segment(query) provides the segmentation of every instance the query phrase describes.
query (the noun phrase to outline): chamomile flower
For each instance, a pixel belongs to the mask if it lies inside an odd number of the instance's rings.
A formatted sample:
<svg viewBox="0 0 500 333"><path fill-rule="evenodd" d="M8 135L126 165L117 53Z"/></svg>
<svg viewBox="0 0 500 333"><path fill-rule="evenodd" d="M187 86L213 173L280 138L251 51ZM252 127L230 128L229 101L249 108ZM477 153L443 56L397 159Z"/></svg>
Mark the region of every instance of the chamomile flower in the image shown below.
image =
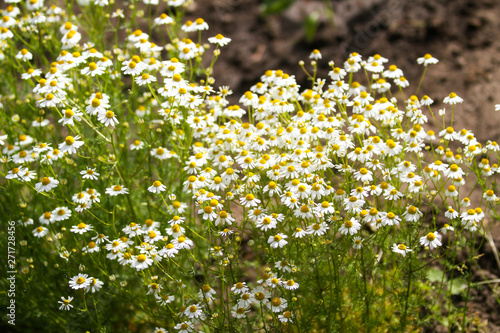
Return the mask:
<svg viewBox="0 0 500 333"><path fill-rule="evenodd" d="M138 271L143 270L147 268L153 264L153 259L150 258L149 255L145 254L140 254L138 255L133 257L131 264L131 267L136 269Z"/></svg>
<svg viewBox="0 0 500 333"><path fill-rule="evenodd" d="M70 231L74 233L81 234L93 230L93 226L89 225L91 224L86 224L82 222L77 225L72 227Z"/></svg>
<svg viewBox="0 0 500 333"><path fill-rule="evenodd" d="M32 53L31 53L26 49L24 48L18 52L16 56L16 59L18 59L24 62L31 60L33 57Z"/></svg>
<svg viewBox="0 0 500 333"><path fill-rule="evenodd" d="M97 75L103 75L106 69L104 66L100 66L95 63L96 62L91 62L88 67L85 67L85 68L81 70L81 74L84 75L89 75L93 77Z"/></svg>
<svg viewBox="0 0 500 333"><path fill-rule="evenodd" d="M457 94L453 92L448 95L448 96L444 98L443 103L447 104L454 105L458 103L462 103L463 101L463 99L458 96L457 95Z"/></svg>
<svg viewBox="0 0 500 333"><path fill-rule="evenodd" d="M108 111L100 113L98 113L98 120L106 126L110 126L113 127L119 123L119 122L116 117L114 112L109 110Z"/></svg>
<svg viewBox="0 0 500 333"><path fill-rule="evenodd" d="M136 140L129 146L130 150L139 150L143 148L144 146L144 142L143 142L139 140Z"/></svg>
<svg viewBox="0 0 500 333"><path fill-rule="evenodd" d="M265 305L268 307L269 311L270 310L273 312L281 312L286 309L288 304L286 299L279 297L273 297L270 302Z"/></svg>
<svg viewBox="0 0 500 333"><path fill-rule="evenodd" d="M202 305L199 303L197 303L187 307L186 308L184 311L184 315L190 319L197 319L201 320L205 319L205 316L202 310L203 310Z"/></svg>
<svg viewBox="0 0 500 333"><path fill-rule="evenodd" d="M405 257L407 253L412 252L412 250L406 247L406 245L402 243L398 245L394 243L392 247L392 251L401 255L404 257Z"/></svg>
<svg viewBox="0 0 500 333"><path fill-rule="evenodd" d="M89 168L88 166L86 170L84 170L80 171L80 175L81 174L83 179L97 180L100 175L99 173L95 171L97 169L95 168Z"/></svg>
<svg viewBox="0 0 500 333"><path fill-rule="evenodd" d="M421 65L427 66L431 64L436 64L440 61L429 54L427 54L423 57L417 58L417 63Z"/></svg>
<svg viewBox="0 0 500 333"><path fill-rule="evenodd" d="M212 37L208 38L208 41L213 44L216 44L221 47L227 45L231 40L232 39L222 36L224 35L218 34L214 37Z"/></svg>
<svg viewBox="0 0 500 333"><path fill-rule="evenodd" d="M352 235L356 234L360 229L361 227L361 225L356 219L352 218L344 222L339 230L340 233L344 235L348 235L346 234Z"/></svg>
<svg viewBox="0 0 500 333"><path fill-rule="evenodd" d="M77 290L79 289L83 289L88 287L92 281L92 279L90 276L89 278L87 274L78 274L78 275L71 278L69 282L69 286L73 289Z"/></svg>
<svg viewBox="0 0 500 333"><path fill-rule="evenodd" d="M166 190L166 186L161 183L160 181L156 180L148 189L148 191L154 193L158 194Z"/></svg>
<svg viewBox="0 0 500 333"><path fill-rule="evenodd" d="M104 282L98 279L94 278L89 278L91 281L89 285L85 288L85 292L90 292L94 293L99 291L102 287L104 284Z"/></svg>
<svg viewBox="0 0 500 333"><path fill-rule="evenodd" d="M111 187L107 188L105 193L110 195L112 196L116 196L120 194L128 194L128 189L125 187L120 186L122 185L112 185Z"/></svg>
<svg viewBox="0 0 500 333"><path fill-rule="evenodd" d="M35 189L39 192L43 191L45 192L49 192L56 187L59 183L60 182L52 177L43 177L41 180L41 182L35 184Z"/></svg>
<svg viewBox="0 0 500 333"><path fill-rule="evenodd" d="M284 246L289 243L285 239L289 237L288 236L281 233L278 233L278 234L274 236L270 236L268 239L268 245L269 243L272 248L280 248L284 247Z"/></svg>
<svg viewBox="0 0 500 333"><path fill-rule="evenodd" d="M442 234L446 234L449 231L454 231L454 228L448 224L445 224L440 230L440 231Z"/></svg>
<svg viewBox="0 0 500 333"><path fill-rule="evenodd" d="M147 73L145 73L140 76L136 76L135 78L135 82L140 86L149 84L157 81L155 77L154 76Z"/></svg>
<svg viewBox="0 0 500 333"><path fill-rule="evenodd" d="M249 193L244 196L246 197L241 197L240 199L240 203L245 207L249 208L253 207L257 207L261 202L260 200L256 198L253 194Z"/></svg>
<svg viewBox="0 0 500 333"><path fill-rule="evenodd" d="M420 238L420 244L426 247L429 247L430 251L442 245L441 240L442 236L436 231L437 232L429 232L427 235Z"/></svg>
<svg viewBox="0 0 500 333"><path fill-rule="evenodd" d="M68 136L66 137L64 142L59 144L59 149L62 153L66 152L69 154L75 154L77 149L84 145L84 142L80 140L80 136L78 135L74 137L72 136Z"/></svg>
<svg viewBox="0 0 500 333"><path fill-rule="evenodd" d="M73 305L69 303L73 300L73 297L69 296L67 298L63 297L61 297L61 301L58 301L59 305L60 303L61 305L59 308L59 310L64 310L68 311L72 309L70 308L73 308Z"/></svg>
<svg viewBox="0 0 500 333"><path fill-rule="evenodd" d="M175 22L173 18L169 17L167 14L163 13L160 16L160 17L154 19L154 23L157 25L166 25L171 24Z"/></svg>
<svg viewBox="0 0 500 333"><path fill-rule="evenodd" d="M41 226L38 227L32 231L33 235L36 237L40 238L46 236L48 234L49 230L48 228Z"/></svg>

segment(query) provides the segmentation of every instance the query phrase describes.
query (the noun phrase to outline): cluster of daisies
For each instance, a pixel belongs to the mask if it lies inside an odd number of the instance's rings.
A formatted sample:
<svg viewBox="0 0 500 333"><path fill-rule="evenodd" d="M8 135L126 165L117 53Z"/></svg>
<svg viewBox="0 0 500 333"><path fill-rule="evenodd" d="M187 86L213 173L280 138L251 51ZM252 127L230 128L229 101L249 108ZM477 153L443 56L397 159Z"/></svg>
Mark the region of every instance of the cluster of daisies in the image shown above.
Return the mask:
<svg viewBox="0 0 500 333"><path fill-rule="evenodd" d="M258 311L267 311L283 323L293 323L297 314L290 304L290 295L300 295L300 265L308 264L296 257L297 265L285 255L293 245L346 239L355 251L365 246L376 246L403 257L424 247L433 251L442 246L442 235L457 229L474 232L480 229L487 210L498 207L499 201L494 186L498 172L499 145L496 141L480 144L470 130L443 126L437 133L425 129L428 122L427 109L435 121L431 96L405 98L404 91L410 84L400 69L378 53L365 60L355 52L339 65L331 62L327 79L316 78L308 88L300 88L294 76L279 70L269 70L233 106L229 101L230 87L215 88L211 77L198 83L191 80L193 63L209 49L187 37L208 29L208 24L200 18L183 22L180 28L184 38L172 38L167 45L157 45L147 33L137 29L128 34L124 49L100 50L90 42L81 45L83 28L63 19L64 12L57 6L44 7L42 0L29 0L26 5L27 15L22 16L19 8L9 5L0 24L0 50L15 44L16 36L11 30L46 22L55 26L60 45L57 55L45 70L33 67L37 55L22 47L14 56L23 69L21 78L30 84L36 110L50 113L49 118L38 117L29 124L37 134L50 125L66 133L58 142L48 142L58 136L34 137L25 132L0 138L6 181L25 185L36 194L64 201L66 206L55 205L21 221L24 226L39 224L32 232L35 238L64 237L56 228L66 231L65 224L72 224L68 231L83 244L79 250L89 256L105 255L106 259L148 278L147 293L163 306L182 298L183 305L174 328L180 332L193 332L197 322L207 319L217 299L231 302L231 317L244 319ZM83 129L91 131L96 139L114 147L113 132L120 126L142 125L146 122L169 135L163 144L145 142L145 136L130 134L122 148L131 154L141 154L158 164L171 161L180 166L182 177L172 180L181 193L173 194L164 174L158 174L147 187L146 200L156 200L166 211L159 217L115 223L89 224L104 209L100 202L117 196L140 197L134 182L127 184L122 177L100 177L118 164L114 149L110 160L97 159L89 161L92 151ZM209 251L219 271L224 271L235 257L230 246L234 234L245 235L260 249L265 248L270 258L262 278L254 283L235 282L225 296L209 276L202 286L185 286L175 273L172 282L182 286L174 296L155 274L163 264L179 262L195 254L194 247L207 247L196 243L214 231L216 236ZM74 162L69 157L88 166L79 170L81 189L69 191L54 170ZM111 90L126 80L131 82L131 90L139 90L145 103L131 113L124 111L128 91L119 97ZM103 288L103 281L79 273L68 281L71 289L94 293ZM471 176L482 178L482 207L471 207L471 200L461 190ZM439 199L448 223L430 230L426 221L426 206ZM177 19L165 13L154 19L154 26L171 34ZM230 39L219 34L207 40L215 47L214 60ZM453 92L442 101L454 110L463 100ZM419 230L418 242L406 245L404 229ZM388 229L392 232L389 245L369 236ZM77 0L81 6L111 6L107 0ZM426 54L416 61L427 68L439 61ZM71 310L72 296L59 300L60 310ZM167 0L167 6L185 6L185 0ZM81 94L80 82L93 82L86 94ZM321 53L317 49L309 56L314 63L321 60ZM68 261L70 252L61 249L61 257ZM364 85L355 79L369 77L369 84ZM117 9L111 17L124 18L123 13ZM159 1L143 0L146 5L157 5ZM142 161L130 167L141 171ZM443 108L437 114L444 119L446 112ZM197 295L188 294L193 289L199 290Z"/></svg>
<svg viewBox="0 0 500 333"><path fill-rule="evenodd" d="M300 90L293 76L278 70L266 72L257 83L238 100L248 111L228 103L226 99L209 96L206 102L209 112L201 111L190 116L187 120L196 138L202 142L193 146L193 155L184 163L189 176L184 183L184 188L195 196L201 218L220 228L235 227L230 203L238 204L246 211L256 238L264 236L271 249L286 247L291 238L315 237L322 236L332 238L338 233L352 239L354 248L363 244L362 226L366 225L370 230L423 224L422 200L408 200L428 195L435 199L437 192L442 192L447 210L444 215L450 222L439 231L430 230L420 238L420 244L432 250L441 245L441 234L458 227L473 231L478 230L485 215L482 208L470 208L470 199L458 196L460 189L476 164L476 156L480 154L498 158L499 144L490 140L484 147L476 140L473 133L465 129L458 131L451 127L444 128L437 134L423 127L429 120L422 110L431 109L432 98L412 96L405 100L385 96L392 83L402 90L403 72L394 65L384 67L388 60L377 54L364 61L359 54L353 53L339 68L331 62L330 80L317 79L311 89ZM493 181L500 170L485 157L478 165L478 177L491 177L484 194L487 204L497 205L499 201L494 192ZM364 86L351 79L357 71L366 72L374 82L383 83L387 90L374 85ZM395 243L391 250L403 256L412 250L402 243ZM463 101L454 92L442 101L452 106ZM424 66L435 64L438 60L428 54L417 61ZM314 51L310 58L320 59L320 51ZM245 122L241 116L247 113L252 122ZM216 122L221 116L228 120L222 125ZM459 145L456 151L463 154L454 153L449 147Z"/></svg>

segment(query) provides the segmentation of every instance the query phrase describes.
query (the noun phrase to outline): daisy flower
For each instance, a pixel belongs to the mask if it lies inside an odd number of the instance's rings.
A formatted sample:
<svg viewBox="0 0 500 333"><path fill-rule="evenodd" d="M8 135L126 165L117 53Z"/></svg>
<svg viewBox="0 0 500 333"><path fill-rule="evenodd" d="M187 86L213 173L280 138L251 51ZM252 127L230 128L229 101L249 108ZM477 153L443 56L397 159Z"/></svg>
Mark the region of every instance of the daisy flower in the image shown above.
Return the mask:
<svg viewBox="0 0 500 333"><path fill-rule="evenodd" d="M321 224L316 223L312 225L310 225L307 229L307 233L316 236L321 236L326 233L329 228L329 227L325 222L319 223Z"/></svg>
<svg viewBox="0 0 500 333"><path fill-rule="evenodd" d="M361 226L361 225L356 219L352 218L354 219L347 220L342 226L339 230L341 234L346 235L348 234L353 235L357 233L360 230Z"/></svg>
<svg viewBox="0 0 500 333"><path fill-rule="evenodd" d="M212 37L208 38L208 41L213 44L216 44L221 47L227 45L231 40L232 39L222 36L224 35L218 34L214 37Z"/></svg>
<svg viewBox="0 0 500 333"><path fill-rule="evenodd" d="M161 183L161 182L157 180L157 181L154 182L153 185L148 188L148 191L154 193L158 194L166 190L166 186Z"/></svg>
<svg viewBox="0 0 500 333"><path fill-rule="evenodd" d="M62 153L67 152L68 154L72 154L76 153L76 149L77 149L84 145L84 142L77 139L81 139L79 135L78 135L74 137L72 136L67 136L64 142L59 144L59 149Z"/></svg>
<svg viewBox="0 0 500 333"><path fill-rule="evenodd" d="M429 247L430 251L442 245L441 240L442 236L436 231L437 232L429 232L427 235L420 238L420 244L426 247Z"/></svg>
<svg viewBox="0 0 500 333"><path fill-rule="evenodd" d="M402 243L398 245L394 243L392 247L392 251L396 253L401 254L404 258L407 253L412 252L412 250L407 248L407 247L403 244Z"/></svg>
<svg viewBox="0 0 500 333"><path fill-rule="evenodd" d="M279 318L280 322L285 323L289 322L291 323L293 322L292 317L293 319L293 315L290 311L286 311L282 314L278 315L278 320Z"/></svg>
<svg viewBox="0 0 500 333"><path fill-rule="evenodd" d="M106 126L110 126L114 127L115 125L119 123L113 111L105 111L107 112L99 113L98 114L98 121L102 123Z"/></svg>
<svg viewBox="0 0 500 333"><path fill-rule="evenodd" d="M99 252L100 248L101 247L97 246L95 242L91 241L81 250L85 253L90 253Z"/></svg>
<svg viewBox="0 0 500 333"><path fill-rule="evenodd" d="M253 207L257 207L260 203L261 201L254 196L253 194L249 193L250 194L246 194L246 196L240 198L240 203L245 207L249 208Z"/></svg>
<svg viewBox="0 0 500 333"><path fill-rule="evenodd" d="M187 317L191 319L198 319L202 320L205 319L205 315L203 314L201 305L198 303L190 306L185 309L184 314Z"/></svg>
<svg viewBox="0 0 500 333"><path fill-rule="evenodd" d="M433 57L429 54L427 54L423 57L417 58L417 63L421 65L427 66L430 64L436 64L440 61L439 60Z"/></svg>
<svg viewBox="0 0 500 333"><path fill-rule="evenodd" d="M52 177L43 177L41 181L41 182L35 184L35 189L39 192L43 191L48 192L55 188L59 183L60 182Z"/></svg>
<svg viewBox="0 0 500 333"><path fill-rule="evenodd" d="M80 112L75 108L71 109L66 109L63 116L58 122L65 126L68 125L74 125L74 121L81 121L81 119L82 113Z"/></svg>
<svg viewBox="0 0 500 333"><path fill-rule="evenodd" d="M457 94L453 92L448 95L448 96L444 98L443 103L447 104L454 105L458 103L462 103L463 101L463 99L458 96L457 95Z"/></svg>
<svg viewBox="0 0 500 333"><path fill-rule="evenodd" d="M71 278L69 282L69 285L71 288L76 290L86 288L89 286L92 281L92 280L91 276L90 279L87 274L78 274L78 275Z"/></svg>
<svg viewBox="0 0 500 333"><path fill-rule="evenodd" d="M446 234L449 231L454 231L454 228L448 224L445 224L441 230L440 230L442 234Z"/></svg>
<svg viewBox="0 0 500 333"><path fill-rule="evenodd" d="M361 168L360 170L355 172L354 175L355 179L364 183L365 182L371 182L373 179L372 172L365 168Z"/></svg>
<svg viewBox="0 0 500 333"><path fill-rule="evenodd" d="M157 81L155 77L146 73L144 74L141 75L143 76L136 76L135 78L135 82L140 86L152 83Z"/></svg>
<svg viewBox="0 0 500 333"><path fill-rule="evenodd" d="M16 59L22 60L24 62L31 60L33 57L32 53L31 53L26 49L24 48L18 52L16 56Z"/></svg>
<svg viewBox="0 0 500 333"><path fill-rule="evenodd" d="M152 332L155 333L169 333L163 328L159 327L155 327L154 331Z"/></svg>
<svg viewBox="0 0 500 333"><path fill-rule="evenodd" d="M296 238L301 238L307 235L308 233L307 231L302 229L303 228L296 228L295 231L292 236Z"/></svg>
<svg viewBox="0 0 500 333"><path fill-rule="evenodd" d="M179 331L177 332L179 333L190 333L194 331L194 324L189 321L185 321L183 322L178 324L173 328ZM170 0L169 2L177 3L181 1L178 0ZM169 4L170 6L170 3Z"/></svg>
<svg viewBox="0 0 500 333"><path fill-rule="evenodd" d="M74 306L69 303L73 300L73 297L69 296L67 298L61 297L61 301L58 301L59 305L60 303L61 305L59 308L59 310L65 310L69 311Z"/></svg>
<svg viewBox="0 0 500 333"><path fill-rule="evenodd" d="M82 234L88 231L89 231L93 230L93 226L86 224L82 222L75 226L72 226L71 230L70 231L75 233Z"/></svg>
<svg viewBox="0 0 500 333"><path fill-rule="evenodd" d="M85 288L85 292L90 292L94 293L100 290L101 288L104 284L104 282L98 279L94 278L89 278L91 281L89 285Z"/></svg>
<svg viewBox="0 0 500 333"><path fill-rule="evenodd" d="M174 23L174 19L168 16L168 15L164 13L159 16L161 17L155 18L154 23L158 25L169 24L170 24Z"/></svg>
<svg viewBox="0 0 500 333"><path fill-rule="evenodd" d="M284 247L284 246L289 243L284 239L288 238L288 236L281 233L278 233L278 234L274 236L270 236L268 239L268 245L269 243L272 248L280 248Z"/></svg>
<svg viewBox="0 0 500 333"><path fill-rule="evenodd" d="M299 284L294 281L295 280L289 279L291 280L287 280L283 285L285 289L290 290L295 290L299 288Z"/></svg>
<svg viewBox="0 0 500 333"><path fill-rule="evenodd" d="M105 193L110 195L112 196L116 196L120 194L128 194L128 189L119 185L114 185L108 188L107 188Z"/></svg>
<svg viewBox="0 0 500 333"><path fill-rule="evenodd" d="M267 305L268 308L273 312L280 312L286 309L287 305L287 300L279 297L274 297Z"/></svg>
<svg viewBox="0 0 500 333"><path fill-rule="evenodd" d="M129 146L130 150L139 150L143 148L144 146L144 142L143 142L139 140L136 140Z"/></svg>
<svg viewBox="0 0 500 333"><path fill-rule="evenodd" d="M68 219L71 217L71 210L67 207L56 207L51 213L53 217L54 222L67 220Z"/></svg>
<svg viewBox="0 0 500 333"><path fill-rule="evenodd" d="M49 231L50 230L42 226L40 226L35 229L34 228L33 232L32 232L34 236L39 238L43 237L48 234Z"/></svg>
<svg viewBox="0 0 500 333"><path fill-rule="evenodd" d="M42 73L43 72L39 69L35 69L29 68L27 72L22 74L22 76L21 76L23 80L27 80L33 77L37 77L41 75Z"/></svg>
<svg viewBox="0 0 500 333"><path fill-rule="evenodd" d="M132 267L138 270L136 271L142 270L147 268L153 264L153 259L149 258L146 254L140 254L136 256L135 255L131 264L131 268Z"/></svg>
<svg viewBox="0 0 500 333"><path fill-rule="evenodd" d="M233 306L231 312L232 316L239 319L247 317L246 316L246 315L250 310L250 306L241 306L238 304L237 304Z"/></svg>
<svg viewBox="0 0 500 333"><path fill-rule="evenodd" d="M88 168L87 166L87 170L84 170L79 173L81 174L83 179L86 179L97 180L100 175L99 173L95 172L95 168Z"/></svg>
<svg viewBox="0 0 500 333"><path fill-rule="evenodd" d="M100 66L95 63L96 62L91 62L89 65L89 67L86 67L81 70L81 74L89 76L87 75L89 75L93 77L97 75L103 75L106 69L104 66Z"/></svg>

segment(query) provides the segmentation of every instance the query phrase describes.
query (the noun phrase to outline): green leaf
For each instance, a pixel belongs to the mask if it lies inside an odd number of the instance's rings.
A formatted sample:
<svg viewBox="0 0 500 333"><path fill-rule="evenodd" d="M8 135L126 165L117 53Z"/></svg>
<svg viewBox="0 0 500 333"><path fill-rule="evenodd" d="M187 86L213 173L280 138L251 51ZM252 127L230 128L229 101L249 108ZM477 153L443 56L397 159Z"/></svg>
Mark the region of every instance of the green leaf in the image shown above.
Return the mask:
<svg viewBox="0 0 500 333"><path fill-rule="evenodd" d="M264 15L268 15L279 14L283 12L287 9L293 4L295 0L265 0L261 7L261 10Z"/></svg>

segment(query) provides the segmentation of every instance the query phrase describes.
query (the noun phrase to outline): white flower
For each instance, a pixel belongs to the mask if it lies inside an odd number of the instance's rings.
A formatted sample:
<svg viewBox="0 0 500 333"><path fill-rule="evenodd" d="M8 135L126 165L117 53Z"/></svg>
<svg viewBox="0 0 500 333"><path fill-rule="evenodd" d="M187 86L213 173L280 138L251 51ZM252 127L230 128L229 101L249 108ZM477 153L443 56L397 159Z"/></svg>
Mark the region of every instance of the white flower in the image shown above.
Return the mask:
<svg viewBox="0 0 500 333"><path fill-rule="evenodd" d="M78 135L74 137L72 136L67 136L64 142L59 144L59 149L62 153L67 152L68 154L72 154L76 153L76 149L77 149L84 145L84 142L77 139L81 139L79 135Z"/></svg>
<svg viewBox="0 0 500 333"><path fill-rule="evenodd" d="M143 74L141 75L143 76L136 76L135 78L135 82L140 86L148 84L154 82L156 82L156 78L154 76L150 75L147 73Z"/></svg>
<svg viewBox="0 0 500 333"><path fill-rule="evenodd" d="M169 24L170 24L174 23L174 19L168 16L168 15L164 13L159 16L161 17L155 18L154 22L158 25Z"/></svg>
<svg viewBox="0 0 500 333"><path fill-rule="evenodd" d="M106 126L110 126L114 127L115 125L119 123L113 111L105 111L107 112L99 113L98 116L98 120Z"/></svg>
<svg viewBox="0 0 500 333"><path fill-rule="evenodd" d="M201 305L198 303L199 304L194 304L186 308L184 312L184 315L191 319L196 318L202 320L206 317L205 316L202 311Z"/></svg>
<svg viewBox="0 0 500 333"><path fill-rule="evenodd" d="M407 248L403 243L402 245L402 243L398 245L394 243L392 247L392 251L396 253L400 254L404 257L408 252L412 252L412 250Z"/></svg>
<svg viewBox="0 0 500 333"><path fill-rule="evenodd" d="M90 75L93 77L97 75L103 75L106 69L104 66L100 66L95 63L96 62L91 62L89 65L89 67L85 67L85 68L81 70L81 74L86 75Z"/></svg>
<svg viewBox="0 0 500 333"><path fill-rule="evenodd" d="M135 256L130 266L137 269L137 271L142 270L147 268L153 264L153 260L150 258L145 254L140 254L136 256Z"/></svg>
<svg viewBox="0 0 500 333"><path fill-rule="evenodd" d="M283 298L278 297L274 297L268 304L267 302L267 307L274 312L280 312L286 309L287 305L287 300Z"/></svg>
<svg viewBox="0 0 500 333"><path fill-rule="evenodd" d="M77 225L72 227L70 231L75 233L82 234L93 229L93 226L82 222Z"/></svg>
<svg viewBox="0 0 500 333"><path fill-rule="evenodd" d="M107 188L105 193L111 195L111 196L115 196L121 194L128 194L128 189L119 185L114 185L108 188Z"/></svg>
<svg viewBox="0 0 500 333"><path fill-rule="evenodd" d="M16 56L16 60L17 59L24 61L28 61L32 59L33 57L33 56L28 50L23 48L21 51L20 50Z"/></svg>
<svg viewBox="0 0 500 333"><path fill-rule="evenodd" d="M39 192L43 191L48 192L55 188L59 183L60 182L52 177L43 177L41 181L41 182L35 184L35 189Z"/></svg>
<svg viewBox="0 0 500 333"><path fill-rule="evenodd" d="M166 190L166 186L161 183L161 182L157 180L157 181L154 182L153 185L148 188L148 191L152 192L157 194L162 192Z"/></svg>
<svg viewBox="0 0 500 333"><path fill-rule="evenodd" d="M361 225L356 219L352 218L351 219L346 221L339 230L341 234L345 235L348 234L353 235L357 233L360 230L361 226Z"/></svg>
<svg viewBox="0 0 500 333"><path fill-rule="evenodd" d="M104 284L104 282L98 279L94 278L88 278L91 280L90 284L86 287L85 292L89 292L90 291L93 293L99 291Z"/></svg>
<svg viewBox="0 0 500 333"><path fill-rule="evenodd" d="M435 64L439 62L439 60L433 57L429 54L427 54L423 57L417 58L417 62L418 64L426 66L430 64Z"/></svg>
<svg viewBox="0 0 500 333"><path fill-rule="evenodd" d="M75 108L71 109L66 109L63 116L58 122L63 124L64 125L74 125L74 121L81 121L81 119L82 113L80 112Z"/></svg>
<svg viewBox="0 0 500 333"><path fill-rule="evenodd" d="M81 173L83 179L86 179L97 180L100 175L99 173L95 172L95 168L88 168L87 166L87 169L80 172L80 175Z"/></svg>
<svg viewBox="0 0 500 333"><path fill-rule="evenodd" d="M86 288L89 286L92 281L92 280L91 276L90 279L87 274L78 274L78 275L71 278L69 282L69 285L71 288L76 290Z"/></svg>
<svg viewBox="0 0 500 333"><path fill-rule="evenodd" d="M444 98L443 103L447 104L454 105L458 103L462 103L463 101L463 99L456 95L457 94L453 92L448 95L448 96Z"/></svg>
<svg viewBox="0 0 500 333"><path fill-rule="evenodd" d="M58 301L59 305L60 303L61 305L59 308L59 310L66 310L68 311L74 306L69 303L73 300L73 297L69 296L67 298L61 297L61 301Z"/></svg>
<svg viewBox="0 0 500 333"><path fill-rule="evenodd" d="M40 226L35 229L34 228L33 232L32 232L35 237L39 237L39 238L43 237L48 234L49 230L46 228L42 226Z"/></svg>
<svg viewBox="0 0 500 333"><path fill-rule="evenodd" d="M270 236L268 239L268 243L272 248L276 248L280 247L280 248L284 247L284 246L289 243L284 239L288 238L288 236L281 233L278 233L278 234L274 236Z"/></svg>
<svg viewBox="0 0 500 333"><path fill-rule="evenodd" d="M218 34L214 37L212 37L208 38L208 41L213 44L216 44L220 46L224 46L228 44L231 40L232 39L222 36L224 35Z"/></svg>
<svg viewBox="0 0 500 333"><path fill-rule="evenodd" d="M428 246L431 250L438 247L442 245L441 240L442 236L436 231L437 232L429 232L427 235L420 238L420 244L424 246Z"/></svg>

